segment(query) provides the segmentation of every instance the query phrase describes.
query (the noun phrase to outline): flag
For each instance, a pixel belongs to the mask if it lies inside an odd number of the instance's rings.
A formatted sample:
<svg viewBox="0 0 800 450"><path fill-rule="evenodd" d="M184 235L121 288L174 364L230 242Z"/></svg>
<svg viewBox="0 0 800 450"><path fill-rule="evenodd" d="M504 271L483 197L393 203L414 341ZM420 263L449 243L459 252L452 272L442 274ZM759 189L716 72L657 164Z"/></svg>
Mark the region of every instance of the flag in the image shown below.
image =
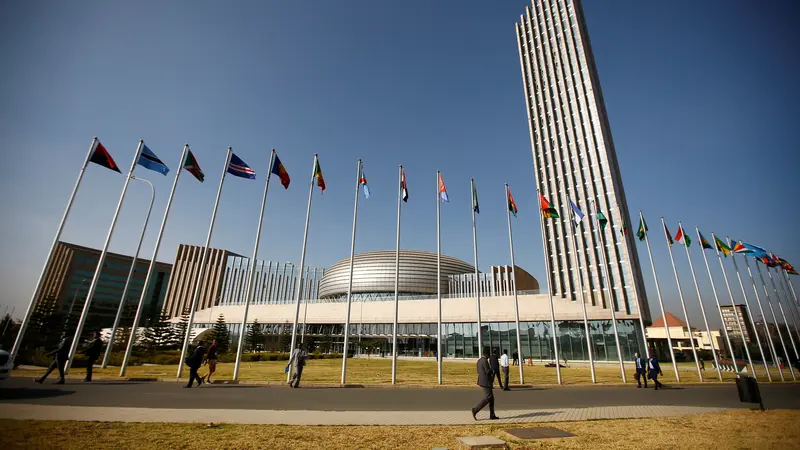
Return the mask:
<svg viewBox="0 0 800 450"><path fill-rule="evenodd" d="M242 160L239 157L232 153L231 158L228 165L227 172L233 175L238 177L252 179L256 179L256 172L252 169Z"/></svg>
<svg viewBox="0 0 800 450"><path fill-rule="evenodd" d="M580 210L575 203L570 200L569 201L574 214L573 215L573 219L577 226L581 221L583 219L584 215Z"/></svg>
<svg viewBox="0 0 800 450"><path fill-rule="evenodd" d="M367 184L367 180L363 171L362 169L361 175L359 181L359 185L363 185L363 187L365 198L369 198L370 194L369 188Z"/></svg>
<svg viewBox="0 0 800 450"><path fill-rule="evenodd" d="M685 234L683 230L682 225L679 225L679 230L676 235L675 240L683 244L688 248L691 244L691 240L688 235Z"/></svg>
<svg viewBox="0 0 800 450"><path fill-rule="evenodd" d="M674 242L668 229L666 225L664 225L664 232L665 230L667 240L670 247L674 244Z"/></svg>
<svg viewBox="0 0 800 450"><path fill-rule="evenodd" d="M735 243L732 249L733 253L751 253L752 251L746 248L741 241L732 241L735 242Z"/></svg>
<svg viewBox="0 0 800 450"><path fill-rule="evenodd" d="M730 247L723 241L718 237L714 235L715 239L716 249L723 253L723 254L726 258L731 252L732 251Z"/></svg>
<svg viewBox="0 0 800 450"><path fill-rule="evenodd" d="M604 230L608 222L608 220L604 214L603 214L599 208L599 206L596 206L596 215L602 232Z"/></svg>
<svg viewBox="0 0 800 450"><path fill-rule="evenodd" d="M646 221L645 221L642 216L640 219L640 223L637 232L637 238L641 241L645 240L648 229L647 224L646 226Z"/></svg>
<svg viewBox="0 0 800 450"><path fill-rule="evenodd" d="M401 191L401 197L404 202L407 202L408 198L408 192L405 174L403 169L401 169L401 185L400 183Z"/></svg>
<svg viewBox="0 0 800 450"><path fill-rule="evenodd" d="M198 180L202 183L204 180L204 174L191 151L189 151L183 163L183 168L187 170L190 173Z"/></svg>
<svg viewBox="0 0 800 450"><path fill-rule="evenodd" d="M439 178L438 182L439 186L439 192L441 201L448 202L449 204L449 199L443 179L441 173L439 173Z"/></svg>
<svg viewBox="0 0 800 450"><path fill-rule="evenodd" d="M138 160L136 163L148 169L161 173L162 175L166 175L169 171L168 167L144 144Z"/></svg>
<svg viewBox="0 0 800 450"><path fill-rule="evenodd" d="M545 198L543 194L540 193L540 207L544 218L558 218L560 217L556 209L550 205L549 201Z"/></svg>
<svg viewBox="0 0 800 450"><path fill-rule="evenodd" d="M313 176L317 181L317 186L321 188L321 193L322 191L323 193L326 188L325 182L323 176L319 162L318 157L316 160Z"/></svg>
<svg viewBox="0 0 800 450"><path fill-rule="evenodd" d="M758 258L766 256L768 256L768 254L766 250L760 247L753 245L745 243L742 243L743 245L748 251L747 253L752 253L754 257Z"/></svg>
<svg viewBox="0 0 800 450"><path fill-rule="evenodd" d="M628 233L627 223L623 218L622 223L622 225L620 229L620 234L624 236L626 236Z"/></svg>
<svg viewBox="0 0 800 450"><path fill-rule="evenodd" d="M775 256L777 262L780 266L782 268L786 271L791 274L798 275L798 273L789 262L783 259L776 256L776 258Z"/></svg>
<svg viewBox="0 0 800 450"><path fill-rule="evenodd" d="M789 274L796 275L800 275L794 268L790 266L789 268L784 267L784 268Z"/></svg>
<svg viewBox="0 0 800 450"><path fill-rule="evenodd" d="M777 263L768 255L766 254L762 256L756 256L755 259L768 267L772 268L777 266Z"/></svg>
<svg viewBox="0 0 800 450"><path fill-rule="evenodd" d="M704 249L713 249L713 248L704 236L698 231L699 236L701 244L701 248ZM717 241L719 241L718 239L717 237Z"/></svg>
<svg viewBox="0 0 800 450"><path fill-rule="evenodd" d="M472 184L472 203L473 209L476 213L480 213L479 208L477 192L474 181L474 179L471 184Z"/></svg>
<svg viewBox="0 0 800 450"><path fill-rule="evenodd" d="M518 210L510 189L508 189L508 199L507 199L509 211L515 216L513 217L517 217L517 214Z"/></svg>
<svg viewBox="0 0 800 450"><path fill-rule="evenodd" d="M116 164L113 159L102 144L98 141L92 154L89 159L89 161L107 168L117 172L121 174L121 172Z"/></svg>
<svg viewBox="0 0 800 450"><path fill-rule="evenodd" d="M271 169L271 173L279 176L281 183L285 189L288 189L290 182L290 177L288 173L276 153Z"/></svg>

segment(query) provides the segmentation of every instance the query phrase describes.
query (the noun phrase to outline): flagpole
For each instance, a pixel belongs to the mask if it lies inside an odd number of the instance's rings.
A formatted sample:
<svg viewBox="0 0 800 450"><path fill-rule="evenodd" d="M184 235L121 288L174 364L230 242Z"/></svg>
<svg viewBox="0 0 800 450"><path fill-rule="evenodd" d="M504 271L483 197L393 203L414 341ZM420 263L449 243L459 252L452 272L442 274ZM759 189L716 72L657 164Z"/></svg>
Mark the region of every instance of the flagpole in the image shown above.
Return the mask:
<svg viewBox="0 0 800 450"><path fill-rule="evenodd" d="M580 271L580 260L579 260L575 242L576 230L574 221L570 220L573 238L570 239L571 249L576 258L576 266L573 268L576 274L579 282L579 289L580 295L579 299L582 307L583 318L587 342L587 349L589 358L592 383L596 383L595 365L593 356L591 335L588 320L584 290L583 277Z"/></svg>
<svg viewBox="0 0 800 450"><path fill-rule="evenodd" d="M300 305L300 288L302 281L302 271L305 264L306 249L313 193L314 183L314 176L316 169L318 158L318 154L314 153L314 162L312 168L312 176L309 188L309 193L307 209L307 214L305 224L300 263L299 273L297 283L297 291L295 297L295 314L292 332L291 342L289 352L293 352L296 346L297 334L297 324L299 319ZM291 380L293 368L289 363L289 369L287 373L287 381Z"/></svg>
<svg viewBox="0 0 800 450"><path fill-rule="evenodd" d="M657 273L654 265L654 261L649 243L648 231L646 229L646 224L644 220L642 210L639 210L640 220L640 226L643 227L642 231L644 235L654 277L659 304L667 339L669 349L668 350L672 363L677 382L680 382L680 375L677 366L672 345L671 336L666 321L666 313L663 305L663 301L657 277Z"/></svg>
<svg viewBox="0 0 800 450"><path fill-rule="evenodd" d="M621 376L623 383L627 383L619 338L616 316L616 305L614 292L608 272L609 268L605 253L606 247L605 241L604 241L599 229L599 221L595 209L595 214L591 214L595 217L595 230L596 238L601 245L601 249L600 253L602 262L601 267L602 273L606 281L606 286L608 290L613 331L615 336L615 341L618 354ZM601 295L602 293L602 285L601 287Z"/></svg>
<svg viewBox="0 0 800 450"><path fill-rule="evenodd" d="M479 272L478 265L478 252L476 227L475 204L476 204L474 179L471 176L470 180L472 203L472 226L473 234L474 266L475 273L474 284L476 302L478 337L478 346L479 352L483 352L482 330L480 300Z"/></svg>
<svg viewBox="0 0 800 450"><path fill-rule="evenodd" d="M686 308L682 289L673 256L669 238L669 236L667 236L666 242L668 246L668 250L679 294L679 298L686 323L690 339L689 338L690 344L695 361L700 382L704 382L703 377L700 367L699 358L696 349L692 332L692 328ZM685 232L682 227L682 224L679 220L679 229L683 237L684 243L682 243L684 246L688 257L689 255L686 243L687 238ZM667 230L663 216L662 215L661 220L666 233ZM664 326L668 327L665 317Z"/></svg>
<svg viewBox="0 0 800 450"><path fill-rule="evenodd" d="M41 271L28 306L24 315L9 357L9 361L13 361L18 353L32 314L36 305L37 299L41 292L45 274L49 265L72 207L74 199L78 190L87 166L98 142L96 135L92 140L90 146L80 170L76 182L70 195L64 212L60 221L53 241L47 255L44 266Z"/></svg>
<svg viewBox="0 0 800 450"><path fill-rule="evenodd" d="M270 157L261 208L260 211L258 225L256 233L253 254L250 265L246 287L244 310L239 336L233 376L232 380L237 381L238 379L247 321L249 308L255 289L254 278L260 240L267 197L269 185L276 153L273 147Z"/></svg>
<svg viewBox="0 0 800 450"><path fill-rule="evenodd" d="M304 338L307 321L307 314L308 302L309 298L307 296L303 296L302 300L303 304L303 318L302 327L300 331L301 335L300 343L304 343ZM303 276L303 268L298 269L298 276L301 280L298 281L297 290L301 291L301 281L305 279ZM307 276L309 272L307 268L305 272ZM299 292L298 292L298 296L303 295Z"/></svg>
<svg viewBox="0 0 800 450"><path fill-rule="evenodd" d="M800 303L792 282L790 278L788 272L784 271L785 282L789 287L790 288L795 301L795 305L798 309L799 313L800 311Z"/></svg>
<svg viewBox="0 0 800 450"><path fill-rule="evenodd" d="M550 262L547 253L547 242L545 238L545 226L541 202L541 192L537 187L537 196L540 202L539 211L543 250L546 269L546 274L548 282L548 291L551 325L553 336L553 344L556 366L557 381L560 386L562 383L562 379L560 367L557 336L552 291Z"/></svg>
<svg viewBox="0 0 800 450"><path fill-rule="evenodd" d="M347 300L344 335L344 348L342 360L342 365L341 384L345 386L346 380L347 359L350 329L350 322L352 299L352 291L354 264L354 256L356 233L359 193L361 181L362 160L358 158L354 205L353 224L352 228L350 257L349 266L349 276L347 296Z"/></svg>
<svg viewBox="0 0 800 450"><path fill-rule="evenodd" d="M686 251L693 280L698 298L698 302L700 306L701 312L709 341L712 349L712 354L719 381L723 381L719 360L717 355L717 351L707 318L702 297L690 253L687 246ZM700 246L701 252L704 252L703 243L703 239L699 231L699 229L696 225L696 232Z"/></svg>
<svg viewBox="0 0 800 450"><path fill-rule="evenodd" d="M759 307L765 331L768 339L768 343L771 351L771 357L778 370L781 381L785 381L784 375L779 363L778 362L778 355L769 327L768 320L763 308L758 291L755 279L753 275L748 261L746 255L743 255L749 275Z"/></svg>
<svg viewBox="0 0 800 450"><path fill-rule="evenodd" d="M396 228L396 246L395 269L394 314L392 348L392 385L396 384L397 348L397 336L399 305L399 262L400 242L401 208L403 193L403 166L400 164L398 175L397 221Z"/></svg>
<svg viewBox="0 0 800 450"><path fill-rule="evenodd" d="M437 169L436 174L436 194L437 248L437 362L438 384L443 385L442 362L442 303L441 280L441 251L440 228L440 220L441 194L440 179L441 173Z"/></svg>
<svg viewBox="0 0 800 450"><path fill-rule="evenodd" d="M796 291L795 292L789 277L789 275L785 269L782 272L784 276L782 283L783 288L786 292L787 301L791 304L791 300L789 296L790 290L791 288L791 293L794 298L794 303L793 303L795 315L796 313L799 318L800 316L800 308L798 308ZM798 336L800 339L800 329L796 329L796 332L799 333Z"/></svg>
<svg viewBox="0 0 800 450"><path fill-rule="evenodd" d="M796 381L796 376L794 372L793 366L789 357L788 349L783 338L776 315L772 306L768 289L759 265L757 262L755 265L765 293L766 301L769 307L770 312L776 327L777 333L781 344L783 348L786 361L793 379Z"/></svg>
<svg viewBox="0 0 800 450"><path fill-rule="evenodd" d="M130 336L120 371L120 377L124 376L129 358L135 339L137 327L143 310L143 306L145 301L150 280L155 267L159 249L169 212L180 175L182 171L186 155L189 149L189 145L185 143L168 199L165 211L156 240L153 253L144 282L140 298L132 327Z"/></svg>
<svg viewBox="0 0 800 450"><path fill-rule="evenodd" d="M95 293L104 264L108 249L125 196L136 165L144 145L144 141L140 140L137 147L131 166L125 180L122 191L102 250L98 260L98 263L87 294L83 310L81 314L71 346L67 362L64 369L64 374L66 375L72 364L76 352L80 343L80 337L88 315L93 297Z"/></svg>
<svg viewBox="0 0 800 450"><path fill-rule="evenodd" d="M146 183L150 186L151 192L151 199L142 230L140 236L135 254L132 261L128 276L125 283L121 297L120 304L117 311L101 367L106 368L109 361L112 348L114 344L116 331L126 302L126 296L128 292L131 280L135 271L136 264L142 244L148 225L154 202L155 194L154 187L150 181L133 176L132 179L141 181ZM143 290L145 289L143 285Z"/></svg>
<svg viewBox="0 0 800 450"><path fill-rule="evenodd" d="M516 330L517 350L519 357L519 361L523 360L520 332L519 307L518 302L518 294L516 285L515 264L511 218L511 211L509 206L510 192L509 186L506 182L505 186L507 218L509 235L510 254L512 271L512 288L514 299L514 306ZM524 384L524 377L523 366L525 365L520 362L519 369L520 384ZM594 370L592 358L590 352L590 364L592 367L593 382L594 380ZM584 320L586 320L585 309L585 303L581 302L584 304ZM588 338L588 325L587 323L587 340ZM582 288L580 293L583 293Z"/></svg>
<svg viewBox="0 0 800 450"><path fill-rule="evenodd" d="M191 307L189 313L189 320L186 329L177 371L176 378L180 378L188 349L191 339L191 334L200 293L206 271L206 265L217 212L220 199L225 178L232 154L232 149L230 146L227 150L225 163L223 169L213 209L208 233L200 263L198 275L196 279L195 289L193 294Z"/></svg>
<svg viewBox="0 0 800 450"><path fill-rule="evenodd" d="M752 308L750 307L748 298L735 257L736 253L732 251L732 259L740 286L743 294L751 326L755 335L759 349L761 354L768 380L772 382L772 377L770 373L766 357L765 356L760 338L755 325L752 312ZM726 237L728 246L732 248L730 238Z"/></svg>
<svg viewBox="0 0 800 450"><path fill-rule="evenodd" d="M777 288L773 277L769 267L766 268L767 272L771 281L778 305L787 328L787 333L789 336L796 358L800 359L800 354L798 354L797 348L795 344L794 338L792 335L788 320L787 320ZM796 330L796 321L794 321L794 317L792 317L795 328Z"/></svg>
<svg viewBox="0 0 800 450"><path fill-rule="evenodd" d="M738 314L736 310L736 306L735 301L726 272L719 249L716 245L716 236L712 231L712 238L715 243L714 247L717 255L726 285L731 301L732 312L733 312L737 319L736 321L739 332L742 338L742 342L751 370L755 376L755 369L748 346L744 338L744 331L741 325L741 321L738 320ZM736 369L738 374L738 366Z"/></svg>

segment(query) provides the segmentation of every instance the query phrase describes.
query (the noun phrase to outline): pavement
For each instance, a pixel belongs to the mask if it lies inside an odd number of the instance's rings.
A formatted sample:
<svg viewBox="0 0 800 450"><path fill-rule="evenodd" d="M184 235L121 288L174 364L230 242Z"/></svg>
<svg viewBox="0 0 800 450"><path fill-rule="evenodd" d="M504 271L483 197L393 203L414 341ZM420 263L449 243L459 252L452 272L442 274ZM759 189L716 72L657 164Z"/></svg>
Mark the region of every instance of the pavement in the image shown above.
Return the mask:
<svg viewBox="0 0 800 450"><path fill-rule="evenodd" d="M85 383L67 381L66 385L38 384L29 379L11 378L0 383L0 418L13 419L117 421L148 422L209 422L308 425L394 425L475 424L469 410L481 397L479 388L432 389L428 388L380 389L305 387L298 389L275 386L213 384L187 390L177 383L117 381L100 381ZM740 403L735 385L728 383L708 386L667 386L664 390L638 389L634 386L583 386L518 388L507 392L495 390L496 408L502 422L515 423L670 416L758 407L753 404ZM800 409L800 384L760 384L765 407L769 409ZM489 414L485 409L478 417L485 419Z"/></svg>

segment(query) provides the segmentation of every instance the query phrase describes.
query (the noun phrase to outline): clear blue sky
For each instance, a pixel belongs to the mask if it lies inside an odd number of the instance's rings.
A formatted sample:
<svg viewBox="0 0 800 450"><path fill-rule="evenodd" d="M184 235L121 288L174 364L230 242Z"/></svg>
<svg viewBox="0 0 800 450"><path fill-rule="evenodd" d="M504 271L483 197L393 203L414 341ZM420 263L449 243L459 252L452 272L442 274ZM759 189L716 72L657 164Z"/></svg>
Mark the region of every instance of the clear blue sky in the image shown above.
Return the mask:
<svg viewBox="0 0 800 450"><path fill-rule="evenodd" d="M181 180L159 259L172 262L178 243L203 244L227 146L258 171L258 181L227 178L212 245L250 255L270 149L275 147L294 181L287 192L274 183L269 199L260 258L299 262L312 155L318 151L328 190L314 199L306 263L324 268L348 256L356 158L363 158L373 197L361 202L357 251L395 248L396 166L405 164L411 198L403 210L402 247L435 251L435 170L442 169L452 203L442 206L443 253L472 262L468 177L475 176L481 205L478 227L481 268L509 262L503 184L510 183L521 213L514 221L517 263L543 281L544 270L529 138L514 27L526 1L288 2L84 2L4 2L0 8L0 84L0 135L5 163L0 168L0 211L0 305L26 305L91 137L97 135L122 168L127 169L140 138L175 171L183 143L189 143L208 179L201 185L185 173ZM766 7L744 1L686 2L590 1L584 7L632 215L643 208L654 233L653 247L670 312L680 313L666 249L658 230L658 216L665 215L674 234L677 220L763 245L800 265L797 199L798 53L797 4L788 0ZM62 239L91 247L102 247L124 177L91 164ZM132 184L110 250L133 254L149 194L143 183ZM149 259L172 178L138 168L135 173L156 183L157 202L142 254ZM675 254L690 305L696 303L683 252ZM639 249L655 318L655 292L644 246ZM707 303L713 305L706 275L699 271ZM694 263L704 271L698 251Z"/></svg>

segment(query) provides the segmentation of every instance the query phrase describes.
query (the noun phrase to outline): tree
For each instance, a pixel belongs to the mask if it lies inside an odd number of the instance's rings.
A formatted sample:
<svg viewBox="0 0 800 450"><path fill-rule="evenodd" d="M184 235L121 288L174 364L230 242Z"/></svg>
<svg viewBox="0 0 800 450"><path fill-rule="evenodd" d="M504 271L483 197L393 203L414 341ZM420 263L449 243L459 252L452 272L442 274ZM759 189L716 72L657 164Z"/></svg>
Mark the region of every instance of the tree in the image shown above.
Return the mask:
<svg viewBox="0 0 800 450"><path fill-rule="evenodd" d="M167 314L162 312L157 321L150 323L149 327L145 328L143 342L144 347L146 348L148 352L153 353L162 348L167 347L174 341L171 324L169 323Z"/></svg>
<svg viewBox="0 0 800 450"><path fill-rule="evenodd" d="M245 346L247 350L252 351L258 351L263 344L264 336L261 323L260 325L256 318L249 328L247 333L245 337Z"/></svg>
<svg viewBox="0 0 800 450"><path fill-rule="evenodd" d="M289 352L291 344L291 331L290 333L291 326L286 321L282 328L278 346L279 346L279 351L284 352Z"/></svg>
<svg viewBox="0 0 800 450"><path fill-rule="evenodd" d="M228 352L230 345L230 334L226 323L223 314L220 314L213 328L212 333L213 339L216 339L217 349L219 353L224 353Z"/></svg>
<svg viewBox="0 0 800 450"><path fill-rule="evenodd" d="M182 349L184 341L188 327L189 319L189 312L187 308L183 312L177 325L173 328L173 332L171 336L169 347L173 349Z"/></svg>

